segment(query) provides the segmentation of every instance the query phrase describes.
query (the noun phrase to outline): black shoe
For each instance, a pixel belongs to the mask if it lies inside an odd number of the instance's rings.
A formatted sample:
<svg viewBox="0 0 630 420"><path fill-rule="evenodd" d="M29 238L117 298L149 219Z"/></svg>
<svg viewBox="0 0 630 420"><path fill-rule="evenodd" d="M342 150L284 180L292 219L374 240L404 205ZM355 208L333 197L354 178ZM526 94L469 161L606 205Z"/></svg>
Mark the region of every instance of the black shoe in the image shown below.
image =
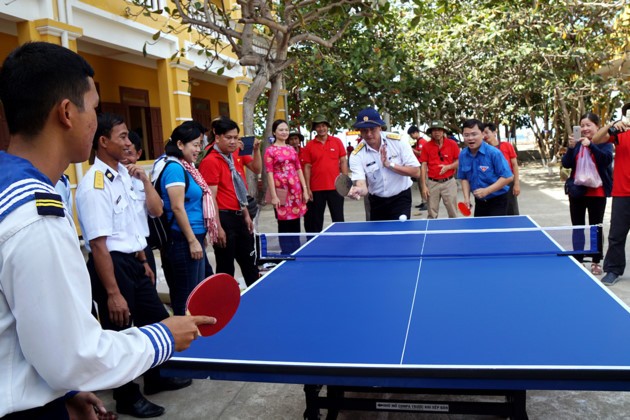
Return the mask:
<svg viewBox="0 0 630 420"><path fill-rule="evenodd" d="M149 418L161 416L165 411L164 407L162 407L151 402L145 398L142 397L132 404L116 403L116 411L120 414L126 414L138 418Z"/></svg>
<svg viewBox="0 0 630 420"><path fill-rule="evenodd" d="M150 395L158 393L164 391L168 391L175 390L187 387L192 384L192 379L187 378L167 377L169 378L163 377L159 381L155 382L151 382L145 383L144 392L146 395Z"/></svg>
<svg viewBox="0 0 630 420"><path fill-rule="evenodd" d="M427 206L426 203L422 203L418 205L417 204L416 208L421 211L427 210Z"/></svg>

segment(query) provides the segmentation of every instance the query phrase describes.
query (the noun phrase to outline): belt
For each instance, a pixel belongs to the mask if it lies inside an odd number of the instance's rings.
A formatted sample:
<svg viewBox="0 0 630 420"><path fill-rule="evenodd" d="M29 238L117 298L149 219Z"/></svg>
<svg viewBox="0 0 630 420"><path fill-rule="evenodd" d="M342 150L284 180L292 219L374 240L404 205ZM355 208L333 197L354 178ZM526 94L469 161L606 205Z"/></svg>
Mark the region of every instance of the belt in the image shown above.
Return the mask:
<svg viewBox="0 0 630 420"><path fill-rule="evenodd" d="M240 216L244 213L243 212L242 210L234 210L224 209L220 209L219 212L234 214Z"/></svg>
<svg viewBox="0 0 630 420"><path fill-rule="evenodd" d="M428 179L435 182L442 183L446 182L453 178L455 176L450 176L450 177L439 179L428 177Z"/></svg>
<svg viewBox="0 0 630 420"><path fill-rule="evenodd" d="M127 253L128 252L114 251L110 251L110 254L115 254L123 256L131 257L136 258L139 256L140 251Z"/></svg>

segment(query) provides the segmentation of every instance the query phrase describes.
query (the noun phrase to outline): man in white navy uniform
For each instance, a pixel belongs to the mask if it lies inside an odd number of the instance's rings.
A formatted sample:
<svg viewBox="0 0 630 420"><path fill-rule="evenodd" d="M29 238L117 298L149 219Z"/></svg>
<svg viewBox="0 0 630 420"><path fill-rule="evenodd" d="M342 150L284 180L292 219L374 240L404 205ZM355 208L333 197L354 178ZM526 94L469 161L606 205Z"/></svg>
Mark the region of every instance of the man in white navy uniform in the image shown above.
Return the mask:
<svg viewBox="0 0 630 420"><path fill-rule="evenodd" d="M91 313L90 283L74 224L53 186L70 163L80 163L88 158L96 123L95 109L98 105L98 96L93 79L93 70L81 56L60 46L39 42L22 45L9 55L0 70L0 93L11 138L8 152L0 154L0 196L0 419L39 419L96 418L95 408L102 414L105 410L98 398L86 391L112 388L125 383L167 360L173 351L186 349L197 335L196 324L216 322L210 317L174 317L140 328L130 328L122 332L104 331Z"/></svg>
<svg viewBox="0 0 630 420"><path fill-rule="evenodd" d="M359 112L356 123L352 126L359 130L362 139L353 152L350 161L351 178L354 184L347 196L357 199L367 195L370 207L370 220L398 220L403 214L408 220L411 215L412 196L411 191L412 182L411 177L420 177L420 164L414 154L408 142L400 140L400 136L392 133L384 134L381 128L386 125L376 110L372 108L366 108Z"/></svg>
<svg viewBox="0 0 630 420"><path fill-rule="evenodd" d="M100 114L98 118L98 125L93 142L93 149L97 151L94 164L83 177L78 186L76 196L77 213L86 248L89 252L87 265L91 280L93 297L97 304L101 324L105 329L120 330L127 328L132 324L142 326L156 322L169 316L148 274L149 269L144 251L147 245L145 227L147 222L145 213L140 213L136 203L140 198L132 186L132 180L126 168L121 162L125 160L131 144L126 125L121 117L113 114ZM114 390L117 412L139 417L155 417L163 414L164 408L152 403L143 396L137 384L132 381ZM190 379L160 377L159 368L148 370L144 375L145 393L152 394L162 391L179 389L191 385Z"/></svg>

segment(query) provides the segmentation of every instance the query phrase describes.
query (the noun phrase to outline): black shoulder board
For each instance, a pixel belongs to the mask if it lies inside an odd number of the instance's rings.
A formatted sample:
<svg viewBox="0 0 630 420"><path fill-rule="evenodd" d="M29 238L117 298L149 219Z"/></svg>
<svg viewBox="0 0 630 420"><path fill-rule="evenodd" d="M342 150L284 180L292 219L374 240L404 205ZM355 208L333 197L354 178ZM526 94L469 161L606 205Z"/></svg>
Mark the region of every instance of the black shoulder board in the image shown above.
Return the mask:
<svg viewBox="0 0 630 420"><path fill-rule="evenodd" d="M65 216L64 205L61 199L61 196L56 194L39 192L35 192L35 202L38 214L45 216L52 216L63 217Z"/></svg>

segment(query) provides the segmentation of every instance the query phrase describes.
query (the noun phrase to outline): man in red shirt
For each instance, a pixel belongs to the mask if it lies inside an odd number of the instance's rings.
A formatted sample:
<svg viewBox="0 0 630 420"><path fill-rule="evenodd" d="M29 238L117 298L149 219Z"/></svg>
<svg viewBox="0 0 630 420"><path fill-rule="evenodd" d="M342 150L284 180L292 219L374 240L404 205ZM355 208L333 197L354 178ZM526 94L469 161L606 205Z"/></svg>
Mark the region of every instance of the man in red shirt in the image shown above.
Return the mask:
<svg viewBox="0 0 630 420"><path fill-rule="evenodd" d="M316 136L302 150L301 158L304 164L304 172L305 180L311 192L311 201L307 202L308 210L305 216L305 232L320 232L323 228L325 208L327 204L333 222L344 222L344 198L336 192L334 182L339 173L348 174L348 165L345 147L339 138L329 135L330 124L323 115L317 115L312 123L311 131L316 131Z"/></svg>
<svg viewBox="0 0 630 420"><path fill-rule="evenodd" d="M615 154L613 171L612 204L609 234L608 239L608 249L605 256L604 265L605 276L601 280L603 284L614 285L624 273L626 265L625 246L628 233L630 229L630 122L626 115L630 110L630 102L622 107L622 115L626 116L621 120L604 126L593 137L592 142L596 144L610 142L615 144Z"/></svg>
<svg viewBox="0 0 630 420"><path fill-rule="evenodd" d="M239 146L239 129L236 123L228 119L224 119L213 122L212 127L215 137L214 144L209 152L199 165L199 170L212 192L216 208L219 214L219 232L218 241L214 246L217 273L225 273L235 275L234 259L238 262L246 284L250 286L258 279L259 275L254 248L253 223L246 206L247 202L245 186L241 174L236 168L234 156Z"/></svg>
<svg viewBox="0 0 630 420"><path fill-rule="evenodd" d="M500 142L497 137L497 128L495 124L491 123L486 123L486 126L483 132L485 141L492 146L499 148L506 160L514 176L514 180L510 183L507 198L508 202L507 215L519 215L519 211L517 197L520 193L520 185L519 170L516 151L510 142Z"/></svg>
<svg viewBox="0 0 630 420"><path fill-rule="evenodd" d="M421 135L419 128L415 126L411 126L407 131L408 135L416 142L412 150L414 154L417 158L419 162L421 162L420 158L422 149L427 142ZM420 211L428 210L427 209L426 199L422 198L421 204L417 205L416 208ZM418 182L418 187L422 197L422 185L419 179Z"/></svg>
<svg viewBox="0 0 630 420"><path fill-rule="evenodd" d="M446 137L443 121L433 120L426 132L431 136L431 140L424 145L420 157L422 165L420 183L423 198L429 202L428 219L434 219L438 217L440 198L446 207L449 218L457 218L457 183L454 177L457 169L460 150L456 142Z"/></svg>

